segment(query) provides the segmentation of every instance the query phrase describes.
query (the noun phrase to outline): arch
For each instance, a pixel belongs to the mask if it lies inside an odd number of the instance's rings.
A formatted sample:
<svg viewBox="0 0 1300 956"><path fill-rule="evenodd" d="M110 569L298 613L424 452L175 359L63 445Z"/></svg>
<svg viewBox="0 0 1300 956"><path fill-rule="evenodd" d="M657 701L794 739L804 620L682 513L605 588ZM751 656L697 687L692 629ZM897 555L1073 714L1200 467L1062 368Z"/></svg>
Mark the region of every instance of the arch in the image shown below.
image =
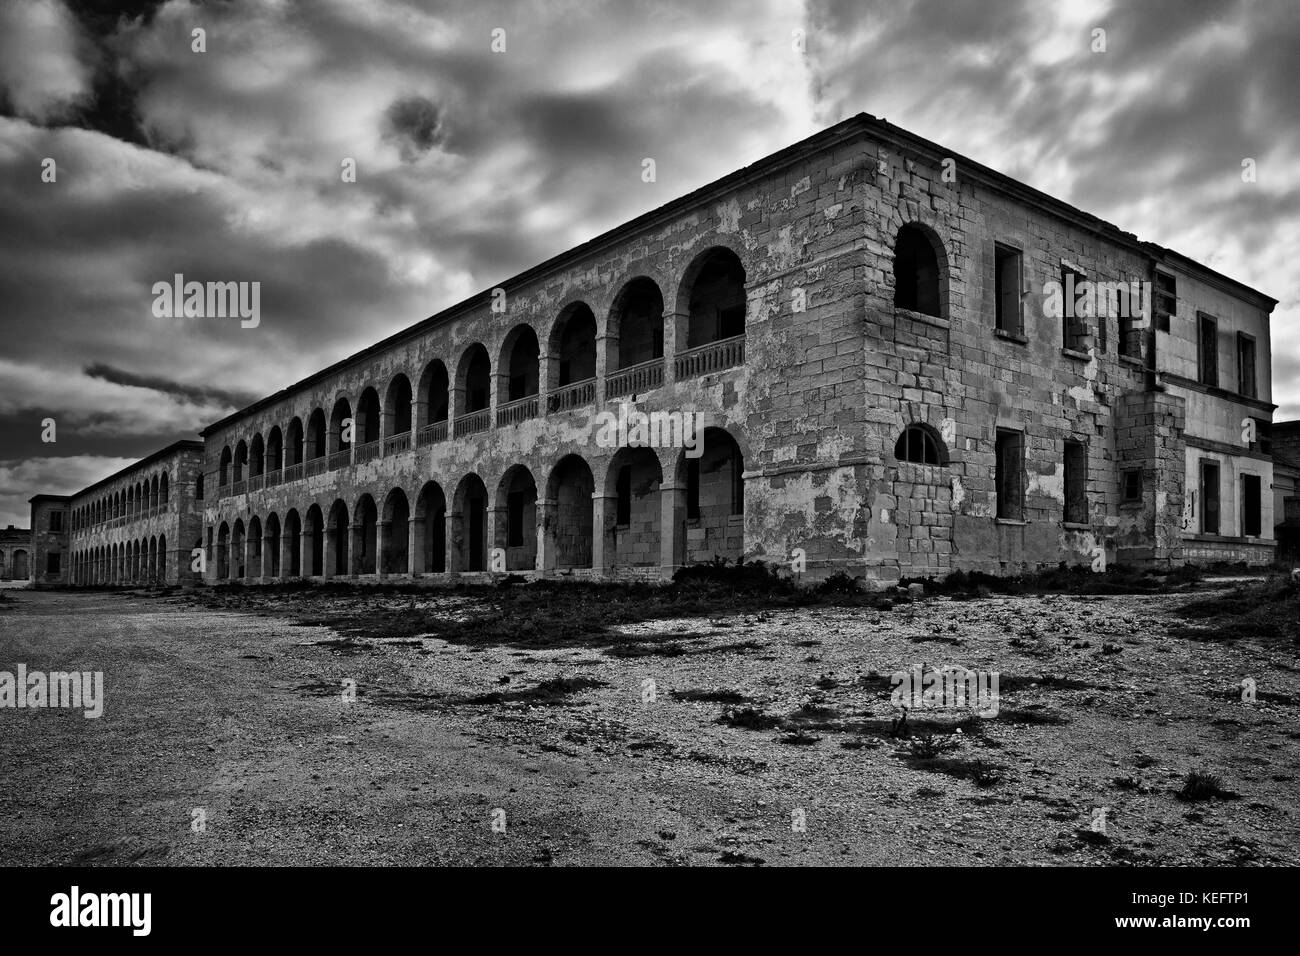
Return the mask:
<svg viewBox="0 0 1300 956"><path fill-rule="evenodd" d="M359 498L353 512L351 566L355 574L376 574L378 566L378 510L373 497L368 493L364 493Z"/></svg>
<svg viewBox="0 0 1300 956"><path fill-rule="evenodd" d="M660 492L663 476L660 461L652 449L645 447L623 447L614 455L605 479L605 497L613 499L613 514L607 514L604 528L606 563L607 567L626 566L658 566L661 562L661 515Z"/></svg>
<svg viewBox="0 0 1300 956"><path fill-rule="evenodd" d="M495 504L494 547L505 552L505 571L531 571L536 569L537 543L536 525L537 517L537 489L535 480L529 469L521 464L516 464L507 469L498 485Z"/></svg>
<svg viewBox="0 0 1300 956"><path fill-rule="evenodd" d="M913 221L901 226L895 239L893 267L895 307L947 319L947 269L942 243L930 227Z"/></svg>
<svg viewBox="0 0 1300 956"><path fill-rule="evenodd" d="M349 556L350 527L348 507L342 499L337 499L332 505L328 515L325 529L326 547L328 563L325 577L344 576L350 575Z"/></svg>
<svg viewBox="0 0 1300 956"><path fill-rule="evenodd" d="M449 413L449 379L446 367L440 359L433 359L426 366L420 378L417 406L417 428L422 428L435 423L447 421Z"/></svg>
<svg viewBox="0 0 1300 956"><path fill-rule="evenodd" d="M165 534L158 535L157 550L157 576L160 583L167 583L167 556L166 539Z"/></svg>
<svg viewBox="0 0 1300 956"><path fill-rule="evenodd" d="M216 576L218 580L228 580L230 576L230 556L229 552L230 542L230 529L224 520L218 528L216 561L217 567Z"/></svg>
<svg viewBox="0 0 1300 956"><path fill-rule="evenodd" d="M694 259L684 274L678 296L678 315L685 313L687 323L684 348L691 349L744 334L746 314L746 271L738 255L727 246L715 246L705 250Z"/></svg>
<svg viewBox="0 0 1300 956"><path fill-rule="evenodd" d="M28 552L24 549L18 549L13 552L11 561L13 580L26 580L30 577L29 570Z"/></svg>
<svg viewBox="0 0 1300 956"><path fill-rule="evenodd" d="M617 370L664 357L664 299L661 289L654 280L646 276L637 276L625 283L616 296L610 312L608 335L609 358L608 367Z"/></svg>
<svg viewBox="0 0 1300 956"><path fill-rule="evenodd" d="M597 340L597 326L594 313L585 302L573 302L560 312L552 328L547 350L548 358L547 379L548 391L595 379L596 374Z"/></svg>
<svg viewBox="0 0 1300 956"><path fill-rule="evenodd" d="M302 532L307 538L305 547L306 567L302 569L308 576L319 577L325 575L325 541L324 518L321 507L317 504L313 504L308 508Z"/></svg>
<svg viewBox="0 0 1300 956"><path fill-rule="evenodd" d="M446 571L446 497L439 483L429 479L422 487L416 499L415 516L415 573L442 573Z"/></svg>
<svg viewBox="0 0 1300 956"><path fill-rule="evenodd" d="M497 368L501 379L497 387L498 403L521 400L539 393L539 367L540 349L537 335L530 325L520 324L511 329L503 341Z"/></svg>
<svg viewBox="0 0 1300 956"><path fill-rule="evenodd" d="M257 432L252 438L249 449L248 470L248 477L256 477L264 474L265 456L265 443L261 433Z"/></svg>
<svg viewBox="0 0 1300 956"><path fill-rule="evenodd" d="M284 463L286 467L302 464L306 457L304 443L304 427L301 417L294 416L291 420L286 431L284 450ZM322 427L323 425L323 412L322 414Z"/></svg>
<svg viewBox="0 0 1300 956"><path fill-rule="evenodd" d="M548 550L554 557L554 567L558 569L591 568L593 559L593 512L594 476L588 463L578 454L565 455L554 467L547 481L546 498L551 502L554 510L548 533L550 546Z"/></svg>
<svg viewBox="0 0 1300 956"><path fill-rule="evenodd" d="M303 572L302 561L302 520L297 510L292 508L286 513L283 530L282 567L288 577L301 577Z"/></svg>
<svg viewBox="0 0 1300 956"><path fill-rule="evenodd" d="M281 575L282 558L281 543L281 530L279 518L275 512L271 512L267 516L263 526L263 559L261 567L261 574L264 579L278 579Z"/></svg>
<svg viewBox="0 0 1300 956"><path fill-rule="evenodd" d="M283 433L278 423L269 430L266 441L265 456L265 472L276 472L282 470L284 463L284 448Z"/></svg>
<svg viewBox="0 0 1300 956"><path fill-rule="evenodd" d="M677 485L684 488L684 512L679 518L695 533L686 535L683 544L683 563L707 562L720 557L736 563L744 555L744 454L738 441L725 428L704 428L698 457L691 457L683 450L677 458Z"/></svg>
<svg viewBox="0 0 1300 956"><path fill-rule="evenodd" d="M380 561L379 571L384 574L406 574L410 572L409 548L410 506L406 493L400 488L393 488L385 498L380 527L379 557Z"/></svg>
<svg viewBox="0 0 1300 956"><path fill-rule="evenodd" d="M218 486L222 488L227 487L230 483L231 466L233 458L231 449L228 445L223 448L219 457L218 474Z"/></svg>
<svg viewBox="0 0 1300 956"><path fill-rule="evenodd" d="M462 478L454 493L450 533L451 539L451 570L459 572L474 572L486 570L487 552L487 526L486 517L488 498L486 486L477 474L471 473Z"/></svg>
<svg viewBox="0 0 1300 956"><path fill-rule="evenodd" d="M336 400L330 416L328 445L330 454L350 450L352 442L348 437L344 428L344 423L352 417L351 404L345 396L341 396ZM353 438L357 434L354 421Z"/></svg>
<svg viewBox="0 0 1300 956"><path fill-rule="evenodd" d="M409 378L403 373L397 373L390 382L385 394L383 414L383 436L390 437L406 434L411 431L412 419L412 389Z"/></svg>
<svg viewBox="0 0 1300 956"><path fill-rule="evenodd" d="M247 478L248 474L248 446L246 441L241 439L237 444L234 451L234 456L232 472L232 478L233 482L237 483Z"/></svg>
<svg viewBox="0 0 1300 956"><path fill-rule="evenodd" d="M486 348L480 343L476 342L469 346L462 355L458 366L455 390L456 417L490 408L491 399L491 361Z"/></svg>
<svg viewBox="0 0 1300 956"><path fill-rule="evenodd" d="M928 465L948 465L948 455L946 447L937 430L925 423L910 423L902 430L894 446L894 454L897 461Z"/></svg>
<svg viewBox="0 0 1300 956"><path fill-rule="evenodd" d="M149 540L148 550L146 579L151 583L159 583L160 579L158 564L158 540L157 536L151 536Z"/></svg>
<svg viewBox="0 0 1300 956"><path fill-rule="evenodd" d="M381 407L377 391L373 386L367 386L361 393L357 403L354 432L355 444L370 444L380 440L382 431Z"/></svg>

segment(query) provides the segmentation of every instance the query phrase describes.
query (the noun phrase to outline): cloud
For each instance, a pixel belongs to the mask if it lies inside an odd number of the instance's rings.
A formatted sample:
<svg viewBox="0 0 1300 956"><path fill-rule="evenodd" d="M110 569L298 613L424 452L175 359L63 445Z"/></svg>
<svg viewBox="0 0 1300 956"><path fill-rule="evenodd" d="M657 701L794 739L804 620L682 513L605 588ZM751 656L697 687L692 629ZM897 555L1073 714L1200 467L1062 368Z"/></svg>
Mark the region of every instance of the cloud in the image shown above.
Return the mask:
<svg viewBox="0 0 1300 956"><path fill-rule="evenodd" d="M97 58L94 49L75 18L59 0L26 0L0 5L0 83L12 108L19 115L38 122L56 121L69 116L89 99Z"/></svg>
<svg viewBox="0 0 1300 956"><path fill-rule="evenodd" d="M440 139L440 118L437 106L429 99L419 96L411 96L393 101L384 114L384 138L397 143L403 162L412 163L431 150Z"/></svg>
<svg viewBox="0 0 1300 956"><path fill-rule="evenodd" d="M30 527L30 509L29 500L35 493L58 494L70 494L98 481L133 463L135 458L88 456L70 456L66 457L47 457L16 460L0 460L0 529L10 524L25 528Z"/></svg>

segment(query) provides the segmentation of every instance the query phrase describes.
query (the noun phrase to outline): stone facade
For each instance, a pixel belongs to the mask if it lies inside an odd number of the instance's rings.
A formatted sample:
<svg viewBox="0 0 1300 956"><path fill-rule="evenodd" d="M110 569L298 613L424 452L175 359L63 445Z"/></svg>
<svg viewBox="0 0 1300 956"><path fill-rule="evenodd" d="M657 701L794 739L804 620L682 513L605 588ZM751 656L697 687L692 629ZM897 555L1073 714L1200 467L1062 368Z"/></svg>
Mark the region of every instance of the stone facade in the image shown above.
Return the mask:
<svg viewBox="0 0 1300 956"><path fill-rule="evenodd" d="M202 576L193 570L193 552L200 544L203 455L202 442L180 441L66 498L69 515L65 546L69 554L60 583L76 585L129 585L193 583Z"/></svg>
<svg viewBox="0 0 1300 956"><path fill-rule="evenodd" d="M1256 480L1271 488L1271 462L1257 430L1270 422L1269 316L1275 300L882 121L863 115L851 119L568 251L205 428L202 537L207 581L414 577L438 581L495 571L547 576L662 579L684 564L716 558L769 560L815 579L837 571L883 581L962 569L1008 573L1064 563L1122 562L1159 565L1246 552L1254 562L1272 557L1272 495L1254 496ZM1120 315L1115 291L1095 311L1063 316L1052 308L1052 284L1088 281L1162 290L1157 309L1141 320ZM704 415L701 450L682 429L639 444L639 415L665 433L688 412Z"/></svg>
<svg viewBox="0 0 1300 956"><path fill-rule="evenodd" d="M40 494L30 499L31 515L31 558L30 579L32 586L37 588L61 585L65 583L68 570L68 528L69 522L68 497Z"/></svg>
<svg viewBox="0 0 1300 956"><path fill-rule="evenodd" d="M19 581L30 581L32 535L30 529L20 529L11 525L0 531L0 582Z"/></svg>

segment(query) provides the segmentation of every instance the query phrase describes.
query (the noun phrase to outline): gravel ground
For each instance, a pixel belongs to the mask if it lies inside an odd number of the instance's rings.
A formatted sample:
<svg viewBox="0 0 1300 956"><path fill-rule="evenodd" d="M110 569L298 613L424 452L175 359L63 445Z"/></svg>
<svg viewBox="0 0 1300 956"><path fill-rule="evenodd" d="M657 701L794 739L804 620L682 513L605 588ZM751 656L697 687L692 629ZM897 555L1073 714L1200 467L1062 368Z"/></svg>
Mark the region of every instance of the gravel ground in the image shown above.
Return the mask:
<svg viewBox="0 0 1300 956"><path fill-rule="evenodd" d="M890 610L820 607L628 625L623 632L673 634L671 641L550 648L452 644L438 638L342 638L328 627L295 624L306 603L315 612L346 611L353 599L322 594L295 601L254 592L222 595L213 609L181 595L21 591L0 607L0 670L103 670L106 713L96 721L68 711L0 709L0 859L9 864L548 864L1157 865L1300 864L1296 787L1300 703L1295 646L1219 635L1212 641L1168 636L1186 595L929 599ZM952 711L913 712L909 738L890 734L889 673L920 664L1000 672L1000 711L990 720ZM1192 770L1217 774L1229 795L1195 803L1174 797ZM413 600L451 616L473 611L476 598L434 593ZM718 721L746 707L760 730ZM929 721L941 754L928 759L921 737ZM409 607L405 596L366 598L367 606ZM1256 680L1256 702L1241 701L1241 680ZM1093 827L1104 807L1105 834Z"/></svg>

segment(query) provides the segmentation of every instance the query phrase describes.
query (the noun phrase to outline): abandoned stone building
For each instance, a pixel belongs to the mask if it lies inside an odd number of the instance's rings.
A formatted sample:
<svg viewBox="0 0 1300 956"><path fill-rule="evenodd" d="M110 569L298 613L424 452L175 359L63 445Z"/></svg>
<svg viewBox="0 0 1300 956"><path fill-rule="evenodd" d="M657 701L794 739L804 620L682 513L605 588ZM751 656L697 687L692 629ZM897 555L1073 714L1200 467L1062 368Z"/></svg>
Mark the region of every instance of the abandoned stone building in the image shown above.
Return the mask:
<svg viewBox="0 0 1300 956"><path fill-rule="evenodd" d="M5 529L0 530L0 581L25 581L30 579L30 564L31 530L8 525Z"/></svg>
<svg viewBox="0 0 1300 956"><path fill-rule="evenodd" d="M38 496L32 499L33 544L39 567L46 567L46 574L35 579L36 586L58 584L101 585L177 584L197 580L192 553L201 539L201 512L204 453L201 441L179 441L70 496Z"/></svg>
<svg viewBox="0 0 1300 956"><path fill-rule="evenodd" d="M561 254L204 428L201 552L207 581L413 577L441 580L495 570L537 575L662 579L687 562L763 559L814 579L837 571L880 581L966 569L1005 573L1065 563L1166 565L1187 560L1269 562L1275 553L1269 322L1275 299L870 115L858 115ZM116 485L94 511L88 581L132 575L147 537L137 524L101 528L141 507ZM652 438L602 427L614 415L653 423ZM201 537L178 527L167 536L173 558ZM704 415L698 436L676 426L687 412Z"/></svg>

